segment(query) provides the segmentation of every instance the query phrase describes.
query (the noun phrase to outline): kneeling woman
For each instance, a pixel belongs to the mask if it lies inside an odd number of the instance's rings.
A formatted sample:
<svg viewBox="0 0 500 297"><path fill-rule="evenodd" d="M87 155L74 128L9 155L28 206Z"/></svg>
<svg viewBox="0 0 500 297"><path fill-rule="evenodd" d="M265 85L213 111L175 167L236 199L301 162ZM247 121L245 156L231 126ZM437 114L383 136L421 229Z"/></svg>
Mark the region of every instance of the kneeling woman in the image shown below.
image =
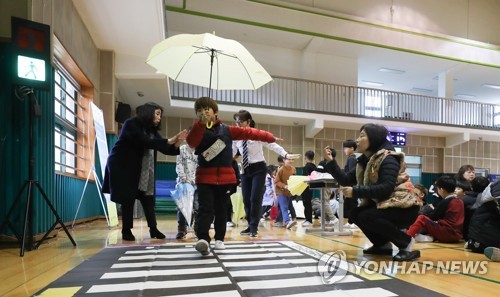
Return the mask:
<svg viewBox="0 0 500 297"><path fill-rule="evenodd" d="M342 185L354 185L354 186L340 188L347 199L362 199L361 205L352 210L350 218L363 232L374 245L362 252L366 254L392 255L392 243L399 248L399 252L392 259L396 261L409 261L420 257L420 252L413 250L414 239L401 230L411 225L417 217L420 203L406 172L404 162L404 154L395 152L393 147L386 139L388 132L385 127L374 124L364 124L360 130L360 134L357 140L357 151L362 154L357 160L357 168L347 172L342 171L333 157L330 148L326 148L326 157L329 161L326 166L326 170Z"/></svg>
<svg viewBox="0 0 500 297"><path fill-rule="evenodd" d="M136 116L125 121L118 139L108 158L103 185L103 193L110 193L112 202L121 204L122 216L122 239L134 242L135 238L131 231L133 224L133 211L136 198L141 201L147 221L151 238L162 239L166 237L158 230L154 211L155 201L155 164L157 151L167 155L178 155L180 145L187 135L187 130L182 131L171 139L165 139L159 135L159 130L163 108L154 103L147 103L138 107Z"/></svg>

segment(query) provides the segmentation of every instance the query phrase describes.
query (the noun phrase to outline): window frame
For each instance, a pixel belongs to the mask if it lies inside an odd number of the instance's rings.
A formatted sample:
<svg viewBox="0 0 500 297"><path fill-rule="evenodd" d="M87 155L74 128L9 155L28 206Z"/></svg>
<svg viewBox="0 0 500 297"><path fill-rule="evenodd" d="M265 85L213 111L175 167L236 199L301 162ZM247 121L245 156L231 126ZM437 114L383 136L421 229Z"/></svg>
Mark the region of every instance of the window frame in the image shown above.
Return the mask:
<svg viewBox="0 0 500 297"><path fill-rule="evenodd" d="M54 138L60 137L60 140L54 139L54 156L58 151L60 155L59 161L61 161L63 156L70 154L74 156L74 164L67 164L66 162L57 162L57 157L54 161L54 168L56 174L64 175L75 178L94 181L94 175L90 174L94 158L95 132L93 129L93 120L91 111L89 107L94 95L94 87L68 53L54 34L54 55L52 60L54 68ZM67 103L60 99L56 93L58 90L71 97L75 105L73 110L67 107ZM58 103L61 110L72 113L70 120L63 114L60 115L55 111ZM74 91L73 97L64 86L62 80L58 80L58 75L68 83ZM74 143L74 152L62 143L69 140ZM73 138L73 140L65 134L69 131Z"/></svg>

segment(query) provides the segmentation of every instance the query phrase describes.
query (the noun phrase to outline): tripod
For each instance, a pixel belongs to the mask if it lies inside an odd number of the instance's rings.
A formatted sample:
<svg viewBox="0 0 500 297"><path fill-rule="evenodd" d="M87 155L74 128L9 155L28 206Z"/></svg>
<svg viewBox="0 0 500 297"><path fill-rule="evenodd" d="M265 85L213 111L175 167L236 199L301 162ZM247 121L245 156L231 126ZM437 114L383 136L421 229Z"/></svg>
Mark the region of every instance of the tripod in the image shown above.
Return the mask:
<svg viewBox="0 0 500 297"><path fill-rule="evenodd" d="M29 101L29 161L28 180L26 180L18 193L4 221L0 227L1 233L7 225L12 230L18 240L21 244L20 256L23 257L25 248L29 251L38 248L59 223L75 247L76 243L66 227L41 186L38 180L34 180L34 167L35 163L34 154L34 118L41 116L40 106L38 104L33 89L24 86L16 89L16 97L21 98L28 95ZM33 214L34 192L37 188L42 197L56 218L56 221L40 240L35 243L33 239ZM22 194L27 188L27 198L22 236L16 231L9 219L12 215L17 205L22 199Z"/></svg>

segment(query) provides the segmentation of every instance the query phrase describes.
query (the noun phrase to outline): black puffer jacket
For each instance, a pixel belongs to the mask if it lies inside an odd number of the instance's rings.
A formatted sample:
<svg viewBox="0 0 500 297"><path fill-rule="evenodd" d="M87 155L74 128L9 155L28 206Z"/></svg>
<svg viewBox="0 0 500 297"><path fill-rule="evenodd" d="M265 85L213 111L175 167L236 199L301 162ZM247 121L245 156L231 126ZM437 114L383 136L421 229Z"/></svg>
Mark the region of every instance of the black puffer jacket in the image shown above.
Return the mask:
<svg viewBox="0 0 500 297"><path fill-rule="evenodd" d="M469 229L469 233L468 235L469 239L474 241L479 242L488 247L495 247L500 248L500 210L499 199L490 201L483 204L478 208L475 211L470 221Z"/></svg>
<svg viewBox="0 0 500 297"><path fill-rule="evenodd" d="M352 169L351 171L345 173L339 166L335 159L327 163L326 170L337 180L340 185L347 186L353 186L353 198L365 198L374 199L378 202L387 200L393 192L395 188L400 168L400 162L395 156L389 155L382 162L378 171L378 180L376 184L364 186L357 186L358 183L356 179L356 169ZM362 154L357 160L357 164L361 166L365 171L369 158ZM382 149L395 150L389 142L387 142L375 151L378 151Z"/></svg>

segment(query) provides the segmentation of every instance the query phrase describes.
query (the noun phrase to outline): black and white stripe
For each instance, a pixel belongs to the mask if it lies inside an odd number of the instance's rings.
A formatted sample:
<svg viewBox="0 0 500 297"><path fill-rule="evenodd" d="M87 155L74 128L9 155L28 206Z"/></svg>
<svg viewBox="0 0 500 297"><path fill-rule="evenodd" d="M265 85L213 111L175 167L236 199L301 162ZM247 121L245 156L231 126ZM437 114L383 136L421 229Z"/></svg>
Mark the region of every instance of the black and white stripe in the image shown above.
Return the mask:
<svg viewBox="0 0 500 297"><path fill-rule="evenodd" d="M249 242L245 243L226 243L226 249L214 251L208 256L203 257L190 245L172 245L149 247L133 247L106 249L78 267L54 283L49 287L59 287L82 286L77 296L179 296L188 297L192 296L211 297L258 296L360 296L380 297L399 296L393 292L394 285L390 286L391 290L383 289L383 282L368 281L350 273L341 281L333 285L323 285L316 269L318 259L323 253L289 242Z"/></svg>

